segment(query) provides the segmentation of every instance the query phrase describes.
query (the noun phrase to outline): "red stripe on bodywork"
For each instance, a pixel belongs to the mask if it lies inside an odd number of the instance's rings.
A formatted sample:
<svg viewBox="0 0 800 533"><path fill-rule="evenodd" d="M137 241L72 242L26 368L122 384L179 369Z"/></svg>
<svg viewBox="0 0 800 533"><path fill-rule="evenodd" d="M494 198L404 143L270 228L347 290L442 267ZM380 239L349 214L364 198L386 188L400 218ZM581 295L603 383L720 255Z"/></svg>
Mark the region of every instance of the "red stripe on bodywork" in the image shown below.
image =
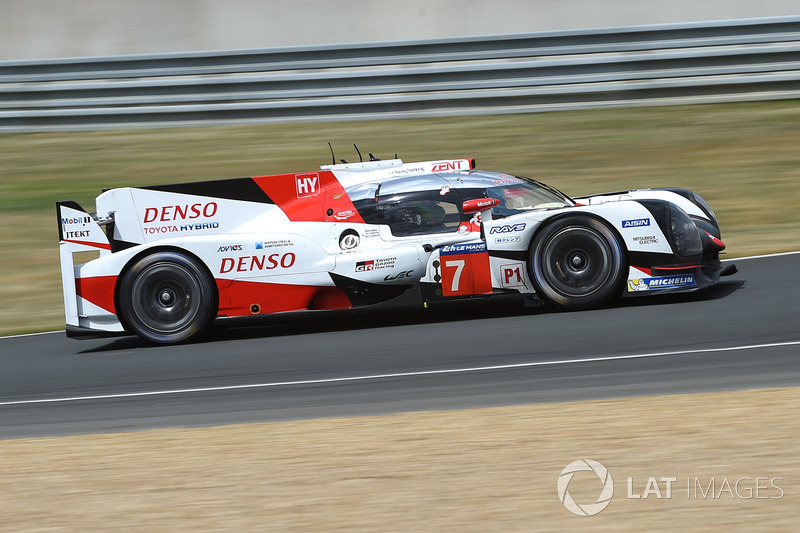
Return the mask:
<svg viewBox="0 0 800 533"><path fill-rule="evenodd" d="M314 172L255 177L251 179L272 199L291 221L311 221L364 223L362 219L340 182L331 171Z"/></svg>
<svg viewBox="0 0 800 533"><path fill-rule="evenodd" d="M631 265L634 266L632 267L640 271L649 276L652 276L652 269L650 268L640 267Z"/></svg>
<svg viewBox="0 0 800 533"><path fill-rule="evenodd" d="M97 276L99 277L76 278L76 291L77 295L97 306L113 314L116 314L114 300L115 289L117 276Z"/></svg>
<svg viewBox="0 0 800 533"><path fill-rule="evenodd" d="M80 241L64 239L63 242L67 242L77 244L109 250L111 249L110 244L106 243L99 243Z"/></svg>
<svg viewBox="0 0 800 533"><path fill-rule="evenodd" d="M685 270L698 268L702 268L702 265L691 265L687 266L665 267L658 266L653 268L655 269L653 270Z"/></svg>
<svg viewBox="0 0 800 533"><path fill-rule="evenodd" d="M348 298L341 290L335 287L323 287L304 285L293 285L273 283L266 283L238 280L216 279L219 295L219 309L218 314L232 317L300 310L315 309L344 309L352 307Z"/></svg>

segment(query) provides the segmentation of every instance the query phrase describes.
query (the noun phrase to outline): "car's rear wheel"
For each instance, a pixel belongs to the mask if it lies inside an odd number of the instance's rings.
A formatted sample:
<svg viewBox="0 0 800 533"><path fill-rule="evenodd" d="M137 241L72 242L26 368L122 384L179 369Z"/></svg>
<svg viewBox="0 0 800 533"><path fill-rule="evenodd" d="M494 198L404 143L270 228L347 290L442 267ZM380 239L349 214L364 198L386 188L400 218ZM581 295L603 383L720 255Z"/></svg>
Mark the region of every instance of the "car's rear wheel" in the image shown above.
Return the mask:
<svg viewBox="0 0 800 533"><path fill-rule="evenodd" d="M122 321L127 327L140 336L150 341L164 344L184 342L196 338L208 328L216 309L216 294L213 282L204 267L194 259L176 252L158 252L138 259L124 275L119 287L118 297Z"/></svg>
<svg viewBox="0 0 800 533"><path fill-rule="evenodd" d="M626 276L626 263L624 251L614 231L598 219L583 215L558 219L541 229L534 238L531 246L529 263L536 292L549 304L569 309L586 309L605 305L620 296Z"/></svg>

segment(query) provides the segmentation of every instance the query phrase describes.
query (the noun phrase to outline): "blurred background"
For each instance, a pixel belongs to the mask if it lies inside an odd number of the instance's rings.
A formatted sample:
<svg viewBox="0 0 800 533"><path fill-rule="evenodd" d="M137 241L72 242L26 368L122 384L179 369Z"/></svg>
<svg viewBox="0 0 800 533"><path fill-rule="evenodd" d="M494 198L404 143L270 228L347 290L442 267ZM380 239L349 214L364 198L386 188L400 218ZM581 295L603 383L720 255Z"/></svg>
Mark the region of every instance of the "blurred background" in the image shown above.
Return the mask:
<svg viewBox="0 0 800 533"><path fill-rule="evenodd" d="M408 0L401 2L385 0L139 0L3 0L0 4L0 60L55 58L234 49L421 39L684 22L792 15L798 14L798 3L792 0L673 0L669 2L649 0Z"/></svg>

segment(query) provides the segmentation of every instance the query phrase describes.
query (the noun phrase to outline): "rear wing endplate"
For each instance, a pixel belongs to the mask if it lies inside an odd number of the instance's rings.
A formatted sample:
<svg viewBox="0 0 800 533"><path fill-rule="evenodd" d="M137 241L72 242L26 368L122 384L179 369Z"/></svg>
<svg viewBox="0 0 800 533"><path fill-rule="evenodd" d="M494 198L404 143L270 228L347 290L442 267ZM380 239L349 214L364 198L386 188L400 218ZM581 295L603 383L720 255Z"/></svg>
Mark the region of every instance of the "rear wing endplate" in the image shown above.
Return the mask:
<svg viewBox="0 0 800 533"><path fill-rule="evenodd" d="M72 201L56 202L62 284L64 297L66 326L79 326L76 281L76 267L93 259L111 253L111 247L108 238L98 222L78 204Z"/></svg>

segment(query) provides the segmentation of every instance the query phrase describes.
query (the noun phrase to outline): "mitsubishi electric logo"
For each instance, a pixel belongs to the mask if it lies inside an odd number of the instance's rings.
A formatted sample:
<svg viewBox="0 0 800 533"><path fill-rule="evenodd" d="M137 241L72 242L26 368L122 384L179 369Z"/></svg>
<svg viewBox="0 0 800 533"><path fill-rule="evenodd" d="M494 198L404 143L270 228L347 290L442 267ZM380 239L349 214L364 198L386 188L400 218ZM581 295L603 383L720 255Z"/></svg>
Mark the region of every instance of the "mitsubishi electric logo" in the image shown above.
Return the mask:
<svg viewBox="0 0 800 533"><path fill-rule="evenodd" d="M560 500L567 510L579 516L592 516L597 514L604 510L609 504L613 495L613 480L607 469L601 463L588 459L582 459L570 463L561 473L559 477L557 486L558 494ZM568 488L575 473L585 471L594 472L598 477L602 484L602 490L596 501L597 502L580 504L575 501L570 494Z"/></svg>

